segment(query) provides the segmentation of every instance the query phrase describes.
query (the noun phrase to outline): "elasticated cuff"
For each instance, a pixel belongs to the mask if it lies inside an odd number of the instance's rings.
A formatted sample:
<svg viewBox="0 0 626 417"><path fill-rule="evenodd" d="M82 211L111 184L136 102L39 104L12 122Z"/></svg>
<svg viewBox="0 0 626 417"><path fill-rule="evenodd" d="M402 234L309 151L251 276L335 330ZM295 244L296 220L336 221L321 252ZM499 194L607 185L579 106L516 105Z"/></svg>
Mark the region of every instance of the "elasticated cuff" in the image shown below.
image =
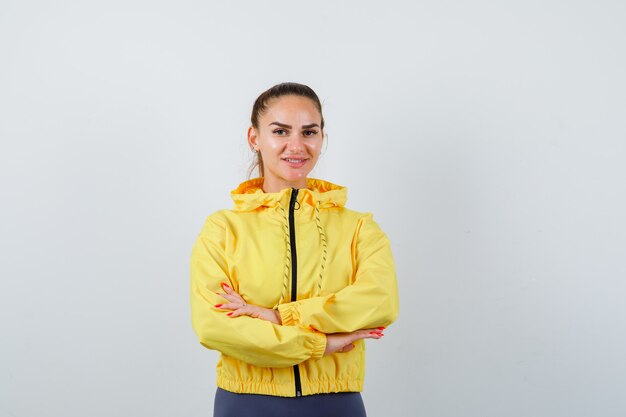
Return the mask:
<svg viewBox="0 0 626 417"><path fill-rule="evenodd" d="M282 325L295 325L299 324L300 316L298 311L296 307L296 302L290 302L292 303L281 304L278 306L278 310L281 317Z"/></svg>
<svg viewBox="0 0 626 417"><path fill-rule="evenodd" d="M313 350L311 358L315 360L319 359L323 356L326 349L327 337L324 333L316 332L314 334L314 339Z"/></svg>

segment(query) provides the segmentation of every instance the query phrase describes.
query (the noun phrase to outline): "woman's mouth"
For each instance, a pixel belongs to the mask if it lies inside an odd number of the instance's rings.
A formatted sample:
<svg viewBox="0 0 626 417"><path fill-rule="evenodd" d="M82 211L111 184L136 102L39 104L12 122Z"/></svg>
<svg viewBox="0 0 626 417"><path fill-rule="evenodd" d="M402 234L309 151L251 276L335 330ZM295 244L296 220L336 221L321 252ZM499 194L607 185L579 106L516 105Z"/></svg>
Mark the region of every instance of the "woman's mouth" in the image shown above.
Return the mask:
<svg viewBox="0 0 626 417"><path fill-rule="evenodd" d="M290 167L295 168L299 168L303 166L304 166L308 159L309 158L282 158L282 160L286 162Z"/></svg>

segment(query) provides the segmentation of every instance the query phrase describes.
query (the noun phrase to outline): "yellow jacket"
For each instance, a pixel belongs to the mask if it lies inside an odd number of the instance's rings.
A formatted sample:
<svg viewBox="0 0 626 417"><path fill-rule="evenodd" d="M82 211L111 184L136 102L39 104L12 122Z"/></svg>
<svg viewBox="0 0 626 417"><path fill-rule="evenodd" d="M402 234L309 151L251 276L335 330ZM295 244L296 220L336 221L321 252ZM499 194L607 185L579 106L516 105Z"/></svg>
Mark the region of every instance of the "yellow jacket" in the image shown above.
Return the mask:
<svg viewBox="0 0 626 417"><path fill-rule="evenodd" d="M364 377L365 345L361 339L352 351L324 356L327 334L390 325L397 317L399 306L395 269L388 239L369 213L361 213L345 208L347 189L323 180L307 178L307 189L287 188L275 193L266 193L262 191L263 178L256 178L240 184L231 194L235 204L234 210L220 210L208 216L192 249L191 262L191 312L193 328L202 346L222 352L217 368L217 386L229 391L290 397L311 394L362 390ZM215 292L221 292L220 282L226 282L250 304L279 309L283 325L245 316L232 318L213 306L226 301Z"/></svg>

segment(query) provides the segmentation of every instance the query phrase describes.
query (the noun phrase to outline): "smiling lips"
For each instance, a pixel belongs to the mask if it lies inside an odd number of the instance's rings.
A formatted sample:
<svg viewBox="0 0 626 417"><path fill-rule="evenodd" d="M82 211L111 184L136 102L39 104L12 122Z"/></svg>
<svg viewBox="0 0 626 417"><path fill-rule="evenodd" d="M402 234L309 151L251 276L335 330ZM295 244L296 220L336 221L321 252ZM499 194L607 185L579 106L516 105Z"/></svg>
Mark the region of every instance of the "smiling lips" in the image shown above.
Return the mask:
<svg viewBox="0 0 626 417"><path fill-rule="evenodd" d="M291 167L294 168L299 168L303 166L304 166L308 159L309 158L294 157L296 158L280 158L284 161Z"/></svg>

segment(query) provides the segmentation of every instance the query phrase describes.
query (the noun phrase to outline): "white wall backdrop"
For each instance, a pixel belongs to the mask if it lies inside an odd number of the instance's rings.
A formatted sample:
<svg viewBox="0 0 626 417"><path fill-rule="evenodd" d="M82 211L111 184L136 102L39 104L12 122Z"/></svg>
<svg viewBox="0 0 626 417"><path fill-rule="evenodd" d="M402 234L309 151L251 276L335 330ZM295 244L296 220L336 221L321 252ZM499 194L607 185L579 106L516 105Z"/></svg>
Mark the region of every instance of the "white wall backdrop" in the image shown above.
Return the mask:
<svg viewBox="0 0 626 417"><path fill-rule="evenodd" d="M626 415L626 282L626 4L621 1L526 0L522 1L254 1L220 2L181 0L33 1L2 0L0 7L0 163L1 184L0 249L0 417L211 416L217 355L198 344L191 328L188 303L189 251L208 213L232 206L228 192L244 179L250 157L245 138L252 102L261 91L281 81L298 81L312 86L323 100L330 146L313 175L349 187L349 208L372 212L392 240L401 294L401 316L382 342L368 342L368 366L364 399L370 416L482 417L614 417Z"/></svg>

